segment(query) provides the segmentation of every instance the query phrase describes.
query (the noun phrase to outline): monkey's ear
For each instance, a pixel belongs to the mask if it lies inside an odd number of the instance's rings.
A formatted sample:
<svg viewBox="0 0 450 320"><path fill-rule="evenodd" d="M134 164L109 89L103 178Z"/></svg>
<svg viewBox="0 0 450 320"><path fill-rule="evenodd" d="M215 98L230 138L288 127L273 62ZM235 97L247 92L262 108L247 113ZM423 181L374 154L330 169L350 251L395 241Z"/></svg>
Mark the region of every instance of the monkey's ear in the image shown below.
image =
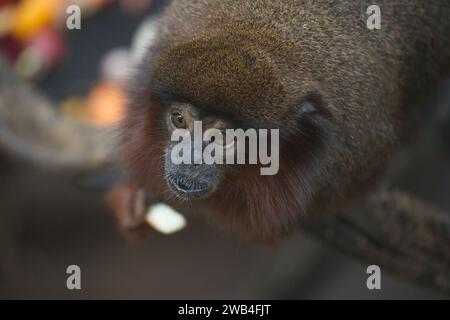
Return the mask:
<svg viewBox="0 0 450 320"><path fill-rule="evenodd" d="M310 101L305 101L301 103L299 107L299 111L300 115L309 114L313 114L318 112L318 111L314 103Z"/></svg>
<svg viewBox="0 0 450 320"><path fill-rule="evenodd" d="M298 118L298 127L301 131L303 135L307 135L309 137L316 137L324 139L329 135L331 128L331 124L332 120L330 116L324 107L323 102L318 96L310 96L305 99L297 106Z"/></svg>
<svg viewBox="0 0 450 320"><path fill-rule="evenodd" d="M332 115L328 110L326 101L323 96L323 95L318 92L314 92L307 95L303 98L297 106L297 111L301 119L303 116L308 117L319 118L323 118L328 120L332 120Z"/></svg>

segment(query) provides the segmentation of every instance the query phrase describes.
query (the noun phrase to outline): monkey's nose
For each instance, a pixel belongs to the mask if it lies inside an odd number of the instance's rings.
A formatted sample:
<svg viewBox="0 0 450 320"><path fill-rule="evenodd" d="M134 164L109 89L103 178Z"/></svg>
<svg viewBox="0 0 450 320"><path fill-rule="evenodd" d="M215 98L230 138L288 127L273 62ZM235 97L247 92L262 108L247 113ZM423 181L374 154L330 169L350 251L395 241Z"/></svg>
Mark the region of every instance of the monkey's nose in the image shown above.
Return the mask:
<svg viewBox="0 0 450 320"><path fill-rule="evenodd" d="M186 199L196 199L201 198L209 194L210 188L209 186L200 183L184 177L176 177L178 178L169 177L168 180L169 187L180 197Z"/></svg>

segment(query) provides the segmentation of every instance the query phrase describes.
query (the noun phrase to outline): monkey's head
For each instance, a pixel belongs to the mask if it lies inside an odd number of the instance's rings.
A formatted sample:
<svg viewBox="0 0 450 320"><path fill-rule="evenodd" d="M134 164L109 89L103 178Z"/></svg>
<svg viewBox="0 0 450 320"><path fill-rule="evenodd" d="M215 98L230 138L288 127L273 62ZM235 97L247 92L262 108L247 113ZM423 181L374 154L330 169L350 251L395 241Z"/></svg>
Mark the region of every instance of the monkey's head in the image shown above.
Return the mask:
<svg viewBox="0 0 450 320"><path fill-rule="evenodd" d="M289 232L299 216L322 206L322 200L327 199L326 206L340 202L339 186L345 194L347 186L341 183L336 173L339 155L335 147L336 126L332 107L320 84L311 74L311 65L306 65L293 45L264 29L248 32L233 25L228 28L222 24L221 30L185 39L162 39L153 49L148 62L144 63L131 87L129 109L123 125L123 155L130 179L143 188L155 199L165 201L183 210L188 208L223 217L233 225L243 225L253 237L271 239ZM216 164L196 163L195 158L199 156L198 150L190 153L191 163L174 163L173 154L180 142L171 139L174 130L180 129L187 134L194 132L196 121L202 121L202 134L211 128L223 132L227 129L279 129L279 171L273 175L261 175L261 164ZM231 142L225 136L223 140L215 142L226 150ZM203 141L201 151L209 145ZM191 149L195 144L192 137ZM244 151L248 158L248 148ZM347 174L343 169L341 175Z"/></svg>

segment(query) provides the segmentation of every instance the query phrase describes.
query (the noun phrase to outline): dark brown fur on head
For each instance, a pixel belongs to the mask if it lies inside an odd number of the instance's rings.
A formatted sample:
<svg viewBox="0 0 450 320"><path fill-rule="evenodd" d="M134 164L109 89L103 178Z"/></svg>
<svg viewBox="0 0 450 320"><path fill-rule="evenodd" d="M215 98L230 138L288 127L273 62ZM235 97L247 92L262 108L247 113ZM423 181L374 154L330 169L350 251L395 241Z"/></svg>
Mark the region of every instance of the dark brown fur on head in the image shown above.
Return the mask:
<svg viewBox="0 0 450 320"><path fill-rule="evenodd" d="M299 217L316 211L335 210L368 188L382 171L403 130L405 106L414 100L414 90L418 84L430 84L440 78L434 64L449 56L448 41L435 43L441 53L428 57L432 61L422 62L414 50L428 40L416 36L404 39L417 22L407 22L408 17L400 17L396 26L390 10L383 16L389 28L383 33L371 35L361 22L360 6L342 1L332 5L325 1L280 1L275 4L269 1L194 1L190 4L175 0L163 17L158 41L150 50L148 60L142 64L135 81L131 84L129 109L123 125L122 144L125 164L131 181L143 188L155 199L165 201L179 208L180 204L168 187L164 175L164 156L169 138L163 118L166 98L189 103L204 111L229 117L243 128L280 128L280 172L274 176L261 176L255 166L236 166L227 172L219 188L207 199L181 204L197 210L223 217L233 225L243 225L252 236L268 240L288 233ZM421 74L413 76L403 57L409 57ZM315 113L301 113L299 107L306 102L315 106ZM442 8L450 12L450 5L441 3ZM440 31L450 31L447 26Z"/></svg>

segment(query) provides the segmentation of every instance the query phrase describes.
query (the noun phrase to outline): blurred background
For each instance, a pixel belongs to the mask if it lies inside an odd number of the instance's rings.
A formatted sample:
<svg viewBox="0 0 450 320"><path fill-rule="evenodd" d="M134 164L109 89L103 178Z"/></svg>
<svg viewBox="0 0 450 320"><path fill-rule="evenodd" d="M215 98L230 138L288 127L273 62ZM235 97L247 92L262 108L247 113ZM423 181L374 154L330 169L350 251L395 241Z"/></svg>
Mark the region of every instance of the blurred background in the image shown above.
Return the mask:
<svg viewBox="0 0 450 320"><path fill-rule="evenodd" d="M62 170L32 166L0 144L0 298L7 299L95 299L237 299L241 298L258 299L449 299L443 292L413 283L383 270L381 291L369 291L366 286L368 263L358 261L323 244L301 231L279 245L267 247L249 241L209 223L198 217L188 217L188 226L178 233L168 236L154 232L144 242L128 243L118 231L114 217L105 203L105 194L112 182L120 178L115 169L81 177L72 173L68 175ZM14 72L34 90L40 92L65 119L103 128L113 127L123 114L123 81L129 68L152 35L154 18L163 8L167 1L157 0L81 0L75 1L53 0L0 0L0 54ZM400 185L417 194L431 198L440 205L449 208L450 171L444 160L430 152L417 161L415 175L400 176ZM66 287L66 267L73 264L79 265L82 271L82 290L69 291ZM65 10L69 4L78 4L82 10L81 29L67 30ZM0 94L8 95L4 87Z"/></svg>

